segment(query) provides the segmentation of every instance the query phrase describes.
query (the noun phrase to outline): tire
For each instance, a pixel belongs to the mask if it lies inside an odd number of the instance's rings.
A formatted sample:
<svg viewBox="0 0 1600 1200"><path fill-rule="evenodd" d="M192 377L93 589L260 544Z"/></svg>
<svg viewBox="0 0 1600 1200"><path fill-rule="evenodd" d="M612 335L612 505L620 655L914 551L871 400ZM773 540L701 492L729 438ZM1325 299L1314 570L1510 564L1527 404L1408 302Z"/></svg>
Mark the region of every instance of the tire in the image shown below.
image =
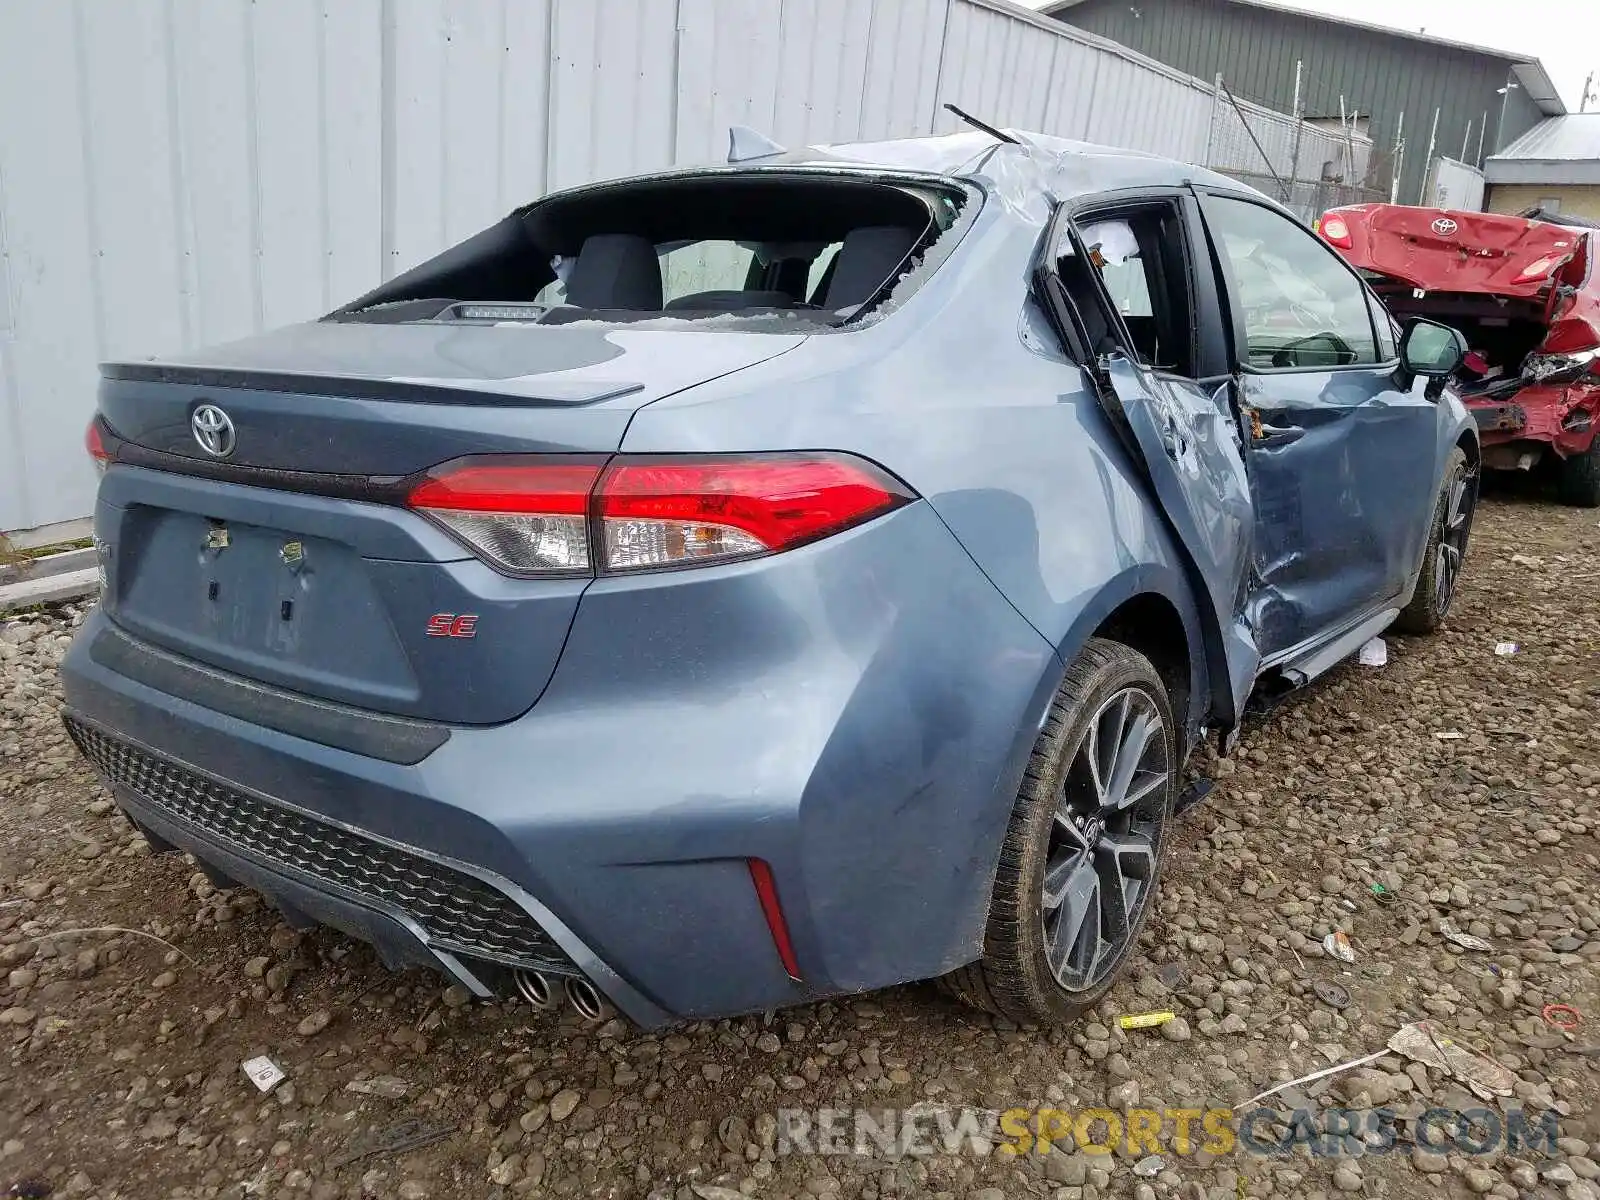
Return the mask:
<svg viewBox="0 0 1600 1200"><path fill-rule="evenodd" d="M1597 436L1585 452L1567 458L1559 464L1557 478L1557 490L1560 501L1566 505L1583 508L1600 508L1600 436Z"/></svg>
<svg viewBox="0 0 1600 1200"><path fill-rule="evenodd" d="M1465 453L1458 447L1451 451L1436 503L1422 565L1412 596L1393 624L1394 630L1402 634L1423 635L1434 633L1443 623L1459 587L1477 495L1477 476L1469 468Z"/></svg>
<svg viewBox="0 0 1600 1200"><path fill-rule="evenodd" d="M986 928L983 958L943 978L944 986L961 1001L1022 1024L1054 1024L1072 1019L1104 998L1134 948L1158 888L1180 768L1173 714L1162 679L1147 658L1121 643L1092 638L1069 667L1030 758L1001 851ZM1119 795L1134 799L1120 811L1101 803L1119 796L1117 762L1105 755L1105 745L1130 746L1141 731L1147 734ZM1098 789L1088 759L1097 748L1110 777ZM1047 869L1059 902L1046 906ZM1117 893L1124 897L1121 907L1102 903ZM1120 728L1123 736L1102 736Z"/></svg>

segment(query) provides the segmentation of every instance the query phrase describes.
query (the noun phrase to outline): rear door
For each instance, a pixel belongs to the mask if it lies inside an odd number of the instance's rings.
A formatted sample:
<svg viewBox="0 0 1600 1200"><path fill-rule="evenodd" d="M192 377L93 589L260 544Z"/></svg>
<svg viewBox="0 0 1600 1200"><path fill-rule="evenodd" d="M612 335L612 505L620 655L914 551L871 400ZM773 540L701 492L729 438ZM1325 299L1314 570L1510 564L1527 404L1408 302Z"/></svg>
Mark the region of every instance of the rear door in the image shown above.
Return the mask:
<svg viewBox="0 0 1600 1200"><path fill-rule="evenodd" d="M1060 210L1048 238L1052 251L1046 266L1075 325L1079 360L1094 364L1103 406L1134 457L1143 467L1173 531L1189 555L1196 593L1210 609L1218 635L1207 651L1213 680L1228 682L1216 691L1217 716L1227 724L1235 723L1254 684L1260 657L1244 614L1254 520L1238 427L1230 397L1231 377L1222 366L1221 330L1212 278L1195 271L1191 252L1196 226L1191 201L1174 191L1157 190L1106 198Z"/></svg>
<svg viewBox="0 0 1600 1200"><path fill-rule="evenodd" d="M1438 412L1420 379L1404 391L1396 386L1396 350L1392 325L1354 270L1318 237L1265 202L1234 194L1199 191L1198 196L1230 319L1230 337L1238 372L1238 397L1246 424L1246 460L1256 505L1254 582L1248 616L1264 658L1290 656L1385 605L1400 605L1421 557L1434 499Z"/></svg>

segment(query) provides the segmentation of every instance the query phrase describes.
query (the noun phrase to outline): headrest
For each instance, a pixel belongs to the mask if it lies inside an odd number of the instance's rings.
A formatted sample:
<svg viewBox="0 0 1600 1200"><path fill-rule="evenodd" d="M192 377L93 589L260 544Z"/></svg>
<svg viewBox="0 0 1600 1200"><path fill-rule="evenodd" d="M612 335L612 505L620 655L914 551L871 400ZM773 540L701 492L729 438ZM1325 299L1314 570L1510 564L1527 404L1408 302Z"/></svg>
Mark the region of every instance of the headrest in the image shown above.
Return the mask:
<svg viewBox="0 0 1600 1200"><path fill-rule="evenodd" d="M658 311L662 305L662 288L660 264L653 244L643 236L624 234L602 234L588 237L577 255L566 283L566 296L569 303L583 308Z"/></svg>
<svg viewBox="0 0 1600 1200"><path fill-rule="evenodd" d="M833 274L823 301L823 308L836 310L861 304L867 300L902 263L917 242L918 232L907 227L885 226L855 228L844 239L831 270Z"/></svg>

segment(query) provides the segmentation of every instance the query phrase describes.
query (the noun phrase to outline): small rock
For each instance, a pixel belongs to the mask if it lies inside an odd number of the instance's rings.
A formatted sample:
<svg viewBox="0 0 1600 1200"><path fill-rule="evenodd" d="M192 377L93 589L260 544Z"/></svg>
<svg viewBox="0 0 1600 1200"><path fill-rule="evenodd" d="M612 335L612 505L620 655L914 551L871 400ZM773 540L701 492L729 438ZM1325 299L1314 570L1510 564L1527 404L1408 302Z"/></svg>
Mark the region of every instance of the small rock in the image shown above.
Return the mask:
<svg viewBox="0 0 1600 1200"><path fill-rule="evenodd" d="M1192 1036L1191 1028L1187 1020L1180 1015L1159 1026L1162 1037L1172 1042L1184 1042L1189 1040Z"/></svg>
<svg viewBox="0 0 1600 1200"><path fill-rule="evenodd" d="M581 1101L581 1096L578 1091L571 1089L564 1089L556 1094L550 1104L550 1116L553 1121L561 1122L571 1115Z"/></svg>
<svg viewBox="0 0 1600 1200"><path fill-rule="evenodd" d="M1142 1095L1142 1090L1137 1080L1130 1079L1111 1090L1109 1097L1110 1106L1126 1110L1138 1106Z"/></svg>
<svg viewBox="0 0 1600 1200"><path fill-rule="evenodd" d="M1470 1168L1464 1172L1463 1178L1470 1190L1477 1194L1483 1194L1488 1192L1496 1186L1498 1179L1494 1172L1481 1168Z"/></svg>
<svg viewBox="0 0 1600 1200"><path fill-rule="evenodd" d="M326 1029L332 1020L332 1013L324 1009L309 1014L298 1023L296 1031L301 1037L312 1037Z"/></svg>
<svg viewBox="0 0 1600 1200"><path fill-rule="evenodd" d="M1083 1155L1062 1153L1058 1149L1046 1156L1044 1162L1044 1174L1047 1180L1054 1183L1067 1186L1081 1186L1087 1181L1089 1164Z"/></svg>
<svg viewBox="0 0 1600 1200"><path fill-rule="evenodd" d="M371 1095L389 1099L403 1098L407 1093L409 1086L406 1081L395 1076L386 1075L351 1081L345 1085L345 1091L357 1094Z"/></svg>
<svg viewBox="0 0 1600 1200"><path fill-rule="evenodd" d="M1357 1192L1361 1190L1363 1185L1362 1177L1356 1169L1348 1164L1342 1164L1334 1171L1332 1179L1334 1186L1341 1191L1350 1192Z"/></svg>
<svg viewBox="0 0 1600 1200"><path fill-rule="evenodd" d="M1420 1172L1428 1174L1443 1174L1448 1168L1448 1160L1445 1155L1432 1152L1421 1146L1415 1146L1412 1151L1411 1162L1414 1169Z"/></svg>
<svg viewBox="0 0 1600 1200"><path fill-rule="evenodd" d="M1159 1174L1165 1166L1165 1159L1159 1155L1149 1155L1137 1161L1132 1168L1135 1175L1145 1178L1151 1178Z"/></svg>

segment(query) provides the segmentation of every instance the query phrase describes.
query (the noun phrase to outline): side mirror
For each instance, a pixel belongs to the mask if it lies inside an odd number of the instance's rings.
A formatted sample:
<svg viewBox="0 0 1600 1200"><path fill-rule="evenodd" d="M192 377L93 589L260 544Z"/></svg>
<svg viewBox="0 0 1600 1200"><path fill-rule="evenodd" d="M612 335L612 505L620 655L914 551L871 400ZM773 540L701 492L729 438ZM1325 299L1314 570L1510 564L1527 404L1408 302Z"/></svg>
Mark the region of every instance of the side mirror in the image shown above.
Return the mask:
<svg viewBox="0 0 1600 1200"><path fill-rule="evenodd" d="M1453 373L1462 363L1468 350L1465 339L1459 331L1427 319L1414 319L1406 324L1400 343L1399 351L1402 369L1409 376L1418 376L1431 379L1443 379Z"/></svg>

